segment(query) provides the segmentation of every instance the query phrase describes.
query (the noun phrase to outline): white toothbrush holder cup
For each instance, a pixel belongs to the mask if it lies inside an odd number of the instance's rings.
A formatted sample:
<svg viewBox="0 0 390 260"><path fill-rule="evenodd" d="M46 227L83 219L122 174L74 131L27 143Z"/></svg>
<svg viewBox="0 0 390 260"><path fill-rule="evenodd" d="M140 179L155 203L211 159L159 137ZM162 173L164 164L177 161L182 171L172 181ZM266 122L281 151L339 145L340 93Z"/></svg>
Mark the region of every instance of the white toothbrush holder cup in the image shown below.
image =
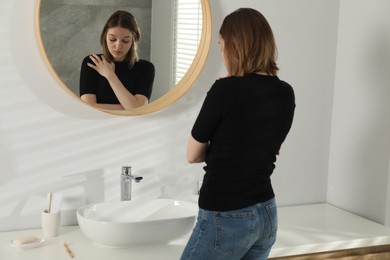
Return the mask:
<svg viewBox="0 0 390 260"><path fill-rule="evenodd" d="M59 211L55 213L48 213L48 210L44 210L41 214L41 222L43 235L48 238L53 237L59 236L59 232L61 220L61 212Z"/></svg>

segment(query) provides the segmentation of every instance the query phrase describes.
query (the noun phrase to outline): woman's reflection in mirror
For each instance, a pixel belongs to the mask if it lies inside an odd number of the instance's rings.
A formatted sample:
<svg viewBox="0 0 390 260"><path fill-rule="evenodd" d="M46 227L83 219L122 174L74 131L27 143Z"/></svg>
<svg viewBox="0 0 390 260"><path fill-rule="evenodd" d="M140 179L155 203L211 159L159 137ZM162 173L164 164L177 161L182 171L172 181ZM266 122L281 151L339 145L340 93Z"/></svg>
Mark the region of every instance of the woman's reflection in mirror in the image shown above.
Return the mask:
<svg viewBox="0 0 390 260"><path fill-rule="evenodd" d="M80 79L80 96L83 101L92 106L99 108L113 110L128 110L148 104L151 96L155 73L154 65L150 62L145 60L139 59L137 51L141 36L141 32L135 17L130 13L126 11L118 10L111 15L107 21L102 31L100 41L103 53L101 54L92 54L84 58L81 68Z"/></svg>

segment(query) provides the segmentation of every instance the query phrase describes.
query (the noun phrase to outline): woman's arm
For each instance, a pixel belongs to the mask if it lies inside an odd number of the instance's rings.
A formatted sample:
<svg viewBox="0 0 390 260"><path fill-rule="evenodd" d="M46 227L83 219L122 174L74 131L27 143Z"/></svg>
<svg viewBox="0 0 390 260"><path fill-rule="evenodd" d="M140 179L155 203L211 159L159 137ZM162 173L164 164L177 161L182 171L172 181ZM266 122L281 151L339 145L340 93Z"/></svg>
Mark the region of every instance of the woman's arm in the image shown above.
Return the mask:
<svg viewBox="0 0 390 260"><path fill-rule="evenodd" d="M122 107L127 110L138 107L148 104L148 98L143 95L139 94L134 95L129 92L122 83L119 79L115 73L115 62L108 62L104 56L100 57L94 53L90 58L94 64L88 63L87 65L92 68L96 70L100 75L106 78L119 101Z"/></svg>
<svg viewBox="0 0 390 260"><path fill-rule="evenodd" d="M106 78L118 99L123 108L127 110L130 109L146 105L148 104L148 98L143 95L139 94L134 95L129 92L124 86L115 73L110 73Z"/></svg>
<svg viewBox="0 0 390 260"><path fill-rule="evenodd" d="M190 135L187 146L187 161L190 163L200 163L205 161L208 145L208 143L201 143L196 140L191 136Z"/></svg>
<svg viewBox="0 0 390 260"><path fill-rule="evenodd" d="M111 110L124 110L123 106L120 104L107 104L97 103L96 96L95 94L85 94L81 96L81 100L94 107Z"/></svg>

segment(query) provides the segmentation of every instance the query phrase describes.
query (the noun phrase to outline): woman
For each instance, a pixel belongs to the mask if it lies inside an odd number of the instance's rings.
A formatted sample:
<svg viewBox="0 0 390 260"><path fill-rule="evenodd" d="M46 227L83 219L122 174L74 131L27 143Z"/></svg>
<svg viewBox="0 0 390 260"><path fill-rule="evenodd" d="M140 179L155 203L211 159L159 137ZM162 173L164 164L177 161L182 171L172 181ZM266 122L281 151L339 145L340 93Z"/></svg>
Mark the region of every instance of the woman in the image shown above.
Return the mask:
<svg viewBox="0 0 390 260"><path fill-rule="evenodd" d="M192 129L187 148L187 160L191 163L206 162L205 173L199 199L199 212L196 226L184 251L181 259L223 260L236 259L267 259L276 238L277 226L277 210L270 178L275 166L276 156L290 129L293 119L295 104L294 92L291 86L277 77L276 48L274 37L271 28L262 14L255 10L243 7L228 15L221 24L219 41L223 61L228 72L228 76L216 81L208 92L200 112Z"/></svg>
<svg viewBox="0 0 390 260"><path fill-rule="evenodd" d="M137 52L137 48L141 35L140 29L134 16L128 12L119 10L112 14L106 23L101 34L100 40L103 51L102 55L93 54L85 58L82 63L80 78L80 93L81 99L90 105L98 108L116 110L126 110L142 106L148 104L151 95L155 72L153 64L145 60L139 60Z"/></svg>

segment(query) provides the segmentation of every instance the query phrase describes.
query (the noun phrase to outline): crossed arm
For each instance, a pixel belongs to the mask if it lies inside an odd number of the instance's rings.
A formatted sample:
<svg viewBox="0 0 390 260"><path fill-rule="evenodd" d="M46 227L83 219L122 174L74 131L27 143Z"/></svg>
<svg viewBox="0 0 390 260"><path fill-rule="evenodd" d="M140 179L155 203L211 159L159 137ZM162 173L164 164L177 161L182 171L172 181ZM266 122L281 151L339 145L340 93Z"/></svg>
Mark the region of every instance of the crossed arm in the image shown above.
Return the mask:
<svg viewBox="0 0 390 260"><path fill-rule="evenodd" d="M200 163L205 161L207 150L209 144L207 143L203 143L199 142L196 140L191 136L190 135L187 146L187 155L186 153L187 161L190 163Z"/></svg>

